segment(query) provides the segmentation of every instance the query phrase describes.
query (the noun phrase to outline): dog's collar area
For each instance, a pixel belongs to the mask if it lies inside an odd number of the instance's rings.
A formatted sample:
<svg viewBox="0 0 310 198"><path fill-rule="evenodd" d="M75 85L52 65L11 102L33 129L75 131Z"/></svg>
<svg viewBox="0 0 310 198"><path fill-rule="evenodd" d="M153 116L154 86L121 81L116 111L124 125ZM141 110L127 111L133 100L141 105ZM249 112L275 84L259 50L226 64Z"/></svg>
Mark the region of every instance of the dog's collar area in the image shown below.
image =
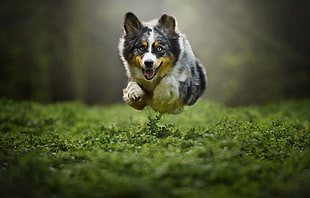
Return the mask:
<svg viewBox="0 0 310 198"><path fill-rule="evenodd" d="M161 62L159 66L155 69L142 69L142 71L146 80L151 80L155 77L163 62Z"/></svg>
<svg viewBox="0 0 310 198"><path fill-rule="evenodd" d="M147 95L152 96L153 94L153 92L147 89L141 84L140 83L138 84L141 88Z"/></svg>

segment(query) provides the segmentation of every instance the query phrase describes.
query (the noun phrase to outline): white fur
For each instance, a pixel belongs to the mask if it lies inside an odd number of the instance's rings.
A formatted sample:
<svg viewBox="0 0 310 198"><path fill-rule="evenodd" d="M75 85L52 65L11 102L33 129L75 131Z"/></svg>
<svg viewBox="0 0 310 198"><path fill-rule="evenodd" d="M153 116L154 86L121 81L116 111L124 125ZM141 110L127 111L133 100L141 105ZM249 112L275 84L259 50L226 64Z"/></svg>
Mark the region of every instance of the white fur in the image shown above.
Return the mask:
<svg viewBox="0 0 310 198"><path fill-rule="evenodd" d="M123 97L125 101L137 101L141 100L142 97L144 93L142 89L140 87L136 82L129 82L126 89L126 93L124 93Z"/></svg>
<svg viewBox="0 0 310 198"><path fill-rule="evenodd" d="M179 85L178 81L174 76L170 75L168 75L160 81L160 82L156 87L154 90L153 99L153 101L157 101L156 103L160 105L167 104L173 104L179 97Z"/></svg>
<svg viewBox="0 0 310 198"><path fill-rule="evenodd" d="M155 37L153 28L151 27L148 27L153 30L150 32L150 36L148 38L149 46L148 51L151 52L152 46L152 45L155 41Z"/></svg>
<svg viewBox="0 0 310 198"><path fill-rule="evenodd" d="M146 60L151 60L155 63L157 59L156 60L156 56L152 53L151 53L150 49L149 52L145 53L142 59L142 63L144 67L146 67L144 63L145 63Z"/></svg>

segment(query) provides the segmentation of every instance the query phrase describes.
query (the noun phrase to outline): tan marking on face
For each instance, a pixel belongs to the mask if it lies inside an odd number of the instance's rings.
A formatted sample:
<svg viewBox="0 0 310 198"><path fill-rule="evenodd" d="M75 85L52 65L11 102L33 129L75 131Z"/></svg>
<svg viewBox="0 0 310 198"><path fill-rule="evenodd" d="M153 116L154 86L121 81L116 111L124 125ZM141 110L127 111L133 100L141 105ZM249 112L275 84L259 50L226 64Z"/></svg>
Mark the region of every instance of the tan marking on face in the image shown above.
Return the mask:
<svg viewBox="0 0 310 198"><path fill-rule="evenodd" d="M148 43L146 41L142 41L142 43L141 44L146 47L148 46Z"/></svg>
<svg viewBox="0 0 310 198"><path fill-rule="evenodd" d="M161 44L157 41L155 41L154 44L155 47L157 47Z"/></svg>
<svg viewBox="0 0 310 198"><path fill-rule="evenodd" d="M162 57L157 60L160 62L162 62L161 66L158 72L160 74L162 74L168 72L173 65L174 59L174 57L171 53L169 57Z"/></svg>
<svg viewBox="0 0 310 198"><path fill-rule="evenodd" d="M140 56L133 56L131 60L129 61L129 65L132 66L136 67L141 68L142 62L142 57Z"/></svg>

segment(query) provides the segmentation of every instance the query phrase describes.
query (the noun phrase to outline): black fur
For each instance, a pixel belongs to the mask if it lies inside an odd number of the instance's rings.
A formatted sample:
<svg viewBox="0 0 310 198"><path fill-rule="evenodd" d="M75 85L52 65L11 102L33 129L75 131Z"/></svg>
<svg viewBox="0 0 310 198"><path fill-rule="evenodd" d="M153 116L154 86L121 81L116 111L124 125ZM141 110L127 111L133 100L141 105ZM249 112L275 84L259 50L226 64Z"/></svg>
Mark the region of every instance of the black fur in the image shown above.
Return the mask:
<svg viewBox="0 0 310 198"><path fill-rule="evenodd" d="M125 38L124 45L123 55L127 61L131 60L132 56L135 55L139 55L138 48L142 41L149 36L151 29L147 27L142 27L139 29L134 33L130 34L127 34L123 37Z"/></svg>

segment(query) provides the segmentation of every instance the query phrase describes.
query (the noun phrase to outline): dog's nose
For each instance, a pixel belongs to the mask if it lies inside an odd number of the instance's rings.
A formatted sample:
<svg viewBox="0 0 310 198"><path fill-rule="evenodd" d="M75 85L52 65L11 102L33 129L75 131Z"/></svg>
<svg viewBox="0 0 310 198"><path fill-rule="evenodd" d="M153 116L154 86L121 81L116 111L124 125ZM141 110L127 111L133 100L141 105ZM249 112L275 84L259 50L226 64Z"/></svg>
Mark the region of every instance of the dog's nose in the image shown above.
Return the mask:
<svg viewBox="0 0 310 198"><path fill-rule="evenodd" d="M146 68L149 69L153 67L154 61L149 59L150 60L145 60L144 63Z"/></svg>

